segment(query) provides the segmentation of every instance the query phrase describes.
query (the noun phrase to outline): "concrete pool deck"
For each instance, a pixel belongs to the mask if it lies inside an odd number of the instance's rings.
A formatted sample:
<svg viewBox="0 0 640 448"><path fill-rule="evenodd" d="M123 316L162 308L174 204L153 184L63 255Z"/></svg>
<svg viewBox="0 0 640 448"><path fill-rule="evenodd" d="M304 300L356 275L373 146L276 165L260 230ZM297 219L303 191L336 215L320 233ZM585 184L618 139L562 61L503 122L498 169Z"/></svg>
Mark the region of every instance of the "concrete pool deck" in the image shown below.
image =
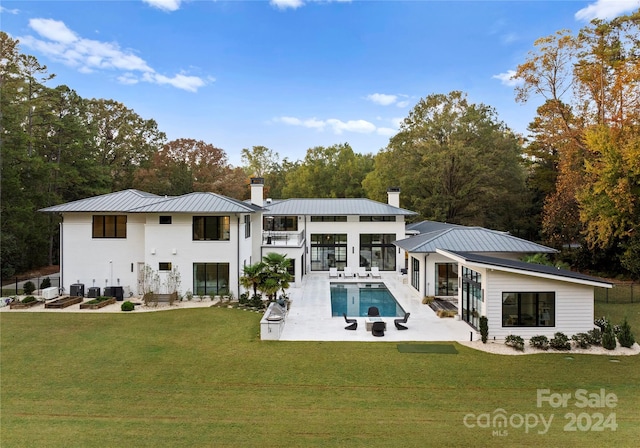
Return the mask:
<svg viewBox="0 0 640 448"><path fill-rule="evenodd" d="M288 292L292 302L279 340L296 341L420 341L469 341L472 332L474 341L479 338L479 334L466 323L452 318L439 318L429 306L422 304L421 300L409 286L401 281L396 274L382 273L381 279L358 279L330 278L327 273L306 275L299 287L290 288ZM345 330L346 323L343 317L332 317L331 312L330 283L348 282L359 283L380 282L384 283L405 311L411 313L406 325L409 329L400 331L395 328L392 317L384 317L387 327L384 337L375 337L365 329L365 317L357 317L358 327L355 331Z"/></svg>

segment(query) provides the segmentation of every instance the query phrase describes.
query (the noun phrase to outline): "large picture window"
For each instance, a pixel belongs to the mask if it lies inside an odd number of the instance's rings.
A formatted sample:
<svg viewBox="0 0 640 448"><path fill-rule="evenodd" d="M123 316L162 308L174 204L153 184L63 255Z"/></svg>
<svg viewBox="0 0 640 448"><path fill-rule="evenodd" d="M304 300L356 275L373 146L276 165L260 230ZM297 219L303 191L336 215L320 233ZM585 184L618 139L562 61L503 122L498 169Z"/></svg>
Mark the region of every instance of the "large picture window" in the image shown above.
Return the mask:
<svg viewBox="0 0 640 448"><path fill-rule="evenodd" d="M503 292L502 297L502 321L504 327L555 327L555 292Z"/></svg>
<svg viewBox="0 0 640 448"><path fill-rule="evenodd" d="M435 295L440 296L457 296L458 292L458 263L435 263L436 273L436 291Z"/></svg>
<svg viewBox="0 0 640 448"><path fill-rule="evenodd" d="M311 271L327 271L331 267L335 267L343 270L347 263L347 234L311 234Z"/></svg>
<svg viewBox="0 0 640 448"><path fill-rule="evenodd" d="M230 216L193 216L193 241L228 241L230 238Z"/></svg>
<svg viewBox="0 0 640 448"><path fill-rule="evenodd" d="M127 228L127 215L93 215L92 234L92 238L126 238L127 234L126 232Z"/></svg>
<svg viewBox="0 0 640 448"><path fill-rule="evenodd" d="M263 218L263 224L264 230L269 231L298 231L298 216L267 216Z"/></svg>
<svg viewBox="0 0 640 448"><path fill-rule="evenodd" d="M229 263L193 263L193 293L200 296L209 295L209 296L229 294Z"/></svg>
<svg viewBox="0 0 640 448"><path fill-rule="evenodd" d="M396 238L396 234L360 234L360 259L359 266L368 268L373 267L377 267L383 271L394 271L396 268L396 248L392 243Z"/></svg>

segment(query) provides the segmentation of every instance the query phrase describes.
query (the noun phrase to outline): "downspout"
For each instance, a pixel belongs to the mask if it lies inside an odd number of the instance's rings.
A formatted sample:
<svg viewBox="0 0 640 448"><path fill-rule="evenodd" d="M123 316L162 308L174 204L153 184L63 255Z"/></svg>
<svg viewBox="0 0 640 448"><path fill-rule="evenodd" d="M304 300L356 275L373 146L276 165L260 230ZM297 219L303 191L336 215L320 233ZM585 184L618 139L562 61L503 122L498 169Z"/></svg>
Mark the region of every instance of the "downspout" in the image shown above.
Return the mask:
<svg viewBox="0 0 640 448"><path fill-rule="evenodd" d="M237 215L237 247L236 252L237 262L237 266L236 273L237 271L236 280L237 283L236 288L236 298L240 298L240 261L240 215Z"/></svg>

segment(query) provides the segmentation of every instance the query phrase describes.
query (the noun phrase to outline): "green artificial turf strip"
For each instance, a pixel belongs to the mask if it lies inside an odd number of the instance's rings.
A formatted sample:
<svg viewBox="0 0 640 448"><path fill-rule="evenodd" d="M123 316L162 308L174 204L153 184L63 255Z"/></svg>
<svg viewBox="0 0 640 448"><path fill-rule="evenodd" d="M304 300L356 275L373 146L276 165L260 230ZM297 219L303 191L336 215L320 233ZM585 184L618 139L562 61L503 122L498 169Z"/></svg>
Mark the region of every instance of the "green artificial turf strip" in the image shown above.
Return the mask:
<svg viewBox="0 0 640 448"><path fill-rule="evenodd" d="M400 353L422 353L445 354L457 354L458 352L452 344L398 344L397 348Z"/></svg>
<svg viewBox="0 0 640 448"><path fill-rule="evenodd" d="M429 446L635 446L640 436L640 356L617 357L620 362L612 363L609 356L571 354L569 361L566 353L519 356L502 356L483 353L454 343L458 356L408 356L397 351L397 343L259 341L259 315L221 307L148 313L115 314L49 313L2 313L0 323L0 443L1 447L209 446L222 447L347 446L366 447ZM537 389L548 389L553 393L574 393L577 388L617 394L617 431L565 431L566 413L612 413L607 409L537 407ZM520 428L508 428L508 435L492 434L492 428L468 427L463 423L468 416L492 415L501 408L509 415L554 415L554 421L546 435Z"/></svg>

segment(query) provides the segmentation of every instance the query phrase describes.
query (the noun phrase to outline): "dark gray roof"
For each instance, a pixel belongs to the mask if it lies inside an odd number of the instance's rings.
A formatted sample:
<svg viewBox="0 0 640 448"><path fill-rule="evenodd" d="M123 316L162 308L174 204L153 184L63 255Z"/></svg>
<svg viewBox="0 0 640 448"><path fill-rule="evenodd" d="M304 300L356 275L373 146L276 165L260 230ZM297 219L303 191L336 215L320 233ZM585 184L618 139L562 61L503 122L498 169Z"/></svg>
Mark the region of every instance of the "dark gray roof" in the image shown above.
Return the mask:
<svg viewBox="0 0 640 448"><path fill-rule="evenodd" d="M574 280L581 282L599 283L597 286L612 287L611 283L605 280L576 272L558 268L554 266L528 263L524 262L499 258L466 252L444 251L461 258L467 263L471 263L499 268L507 268L511 270L521 271L529 273L534 273Z"/></svg>
<svg viewBox="0 0 640 448"><path fill-rule="evenodd" d="M153 213L251 213L262 210L263 208L214 193L198 192L175 197L160 196L132 189L84 199L42 209L39 211L60 213L73 212L81 212L142 213L146 212Z"/></svg>
<svg viewBox="0 0 640 448"><path fill-rule="evenodd" d="M542 253L553 253L558 251L554 249L513 236L507 233L476 227L456 226L417 235L406 239L395 241L395 245L411 253L434 253L438 249L467 252L489 252Z"/></svg>
<svg viewBox="0 0 640 448"><path fill-rule="evenodd" d="M314 215L321 216L344 215L416 215L417 213L411 211L368 199L360 198L329 198L325 199L313 198L302 198L298 199L292 198L293 199L274 200L270 203L265 203L264 207L273 215Z"/></svg>

